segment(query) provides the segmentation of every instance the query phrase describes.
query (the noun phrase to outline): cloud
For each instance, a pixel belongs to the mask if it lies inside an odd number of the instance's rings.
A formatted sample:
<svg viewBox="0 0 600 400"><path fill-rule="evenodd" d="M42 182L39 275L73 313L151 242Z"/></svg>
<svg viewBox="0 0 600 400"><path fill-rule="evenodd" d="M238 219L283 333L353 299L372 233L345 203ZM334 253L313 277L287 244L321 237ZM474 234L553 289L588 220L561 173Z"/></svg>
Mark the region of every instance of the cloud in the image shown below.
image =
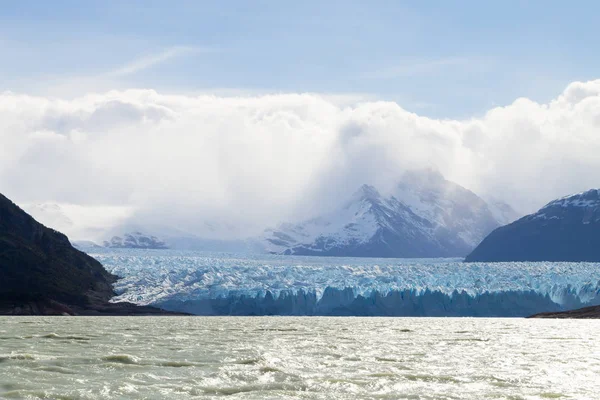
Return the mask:
<svg viewBox="0 0 600 400"><path fill-rule="evenodd" d="M94 93L70 100L10 93L0 94L0 192L24 204L55 202L87 207L128 207L137 221L168 225L203 234L207 222L235 228L235 235L243 236L281 221L308 217L334 205L363 183L372 183L384 190L391 188L405 169L436 167L447 177L483 195L500 199L525 212L532 211L554 198L600 185L600 81L574 82L547 105L520 98L507 106L493 108L480 118L465 120L443 120L424 117L407 111L395 103L374 101L338 102L335 97L312 94L285 94L248 96L170 95L148 90L131 90Z"/></svg>
<svg viewBox="0 0 600 400"><path fill-rule="evenodd" d="M94 68L86 69L84 65L76 71L68 71L57 74L45 74L41 77L31 77L27 79L9 79L5 86L39 96L57 97L67 99L83 96L88 93L101 93L111 90L124 89L132 87L132 81L136 81L136 75L142 75L147 70L174 62L186 57L192 60L194 55L214 53L224 51L218 48L202 46L179 46L168 47L160 51L147 53L119 66L99 71ZM170 79L161 79L160 84L164 84Z"/></svg>
<svg viewBox="0 0 600 400"><path fill-rule="evenodd" d="M198 48L186 46L173 46L175 47L168 48L160 53L148 55L137 59L114 70L107 73L106 76L111 77L119 77L131 75L141 71L155 66L175 58L196 53L202 50Z"/></svg>

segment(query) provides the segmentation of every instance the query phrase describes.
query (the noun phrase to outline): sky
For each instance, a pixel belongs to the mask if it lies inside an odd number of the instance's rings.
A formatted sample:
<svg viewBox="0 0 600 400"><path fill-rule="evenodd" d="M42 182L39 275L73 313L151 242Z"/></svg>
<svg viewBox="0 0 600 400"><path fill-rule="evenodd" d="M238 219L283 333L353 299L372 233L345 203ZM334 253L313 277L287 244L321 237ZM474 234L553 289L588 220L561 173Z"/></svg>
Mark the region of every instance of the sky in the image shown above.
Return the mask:
<svg viewBox="0 0 600 400"><path fill-rule="evenodd" d="M71 96L119 88L148 88L170 92L256 93L303 92L355 95L397 102L410 111L437 118L466 118L484 113L493 106L509 104L520 96L540 102L550 101L571 82L595 79L600 55L593 51L598 30L596 17L600 11L600 3L584 0L568 6L561 1L368 1L172 1L86 1L84 6L77 0L45 2L26 1L3 1L0 13L0 89L56 96Z"/></svg>
<svg viewBox="0 0 600 400"><path fill-rule="evenodd" d="M0 1L0 191L22 203L56 202L91 211L122 209L193 228L210 218L231 226L262 226L309 216L330 199L341 197L366 182L388 187L405 169L431 167L484 197L499 198L523 213L533 211L554 198L600 185L600 82L597 44L600 3L589 1L568 4L558 1L420 1L304 1L138 1Z"/></svg>

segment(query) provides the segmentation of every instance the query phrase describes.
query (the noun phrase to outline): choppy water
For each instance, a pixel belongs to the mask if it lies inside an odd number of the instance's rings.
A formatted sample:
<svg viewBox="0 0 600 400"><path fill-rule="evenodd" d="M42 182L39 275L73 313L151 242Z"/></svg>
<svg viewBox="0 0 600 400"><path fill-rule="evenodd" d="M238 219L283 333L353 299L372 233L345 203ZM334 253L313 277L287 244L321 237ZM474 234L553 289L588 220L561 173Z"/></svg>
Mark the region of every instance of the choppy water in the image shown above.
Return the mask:
<svg viewBox="0 0 600 400"><path fill-rule="evenodd" d="M600 321L498 319L409 318L181 317L2 317L0 321L0 398L83 399L180 399L228 396L247 399L282 398L325 399L339 398L480 399L538 399L556 398L597 399L600 392L600 343L597 338Z"/></svg>

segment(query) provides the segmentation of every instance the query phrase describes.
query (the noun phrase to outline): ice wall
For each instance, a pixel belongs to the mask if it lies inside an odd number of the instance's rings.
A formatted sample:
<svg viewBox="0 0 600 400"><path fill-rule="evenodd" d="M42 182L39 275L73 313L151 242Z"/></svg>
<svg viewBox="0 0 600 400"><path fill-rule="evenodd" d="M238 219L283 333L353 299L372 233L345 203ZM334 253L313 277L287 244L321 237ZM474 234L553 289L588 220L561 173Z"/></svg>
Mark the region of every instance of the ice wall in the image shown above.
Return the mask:
<svg viewBox="0 0 600 400"><path fill-rule="evenodd" d="M573 308L600 303L600 263L463 263L459 260L374 259L239 255L173 251L103 250L92 254L112 272L124 278L114 286L119 295L113 301L129 301L140 304L154 304L168 309L204 315L385 315L428 316L524 316L539 312Z"/></svg>

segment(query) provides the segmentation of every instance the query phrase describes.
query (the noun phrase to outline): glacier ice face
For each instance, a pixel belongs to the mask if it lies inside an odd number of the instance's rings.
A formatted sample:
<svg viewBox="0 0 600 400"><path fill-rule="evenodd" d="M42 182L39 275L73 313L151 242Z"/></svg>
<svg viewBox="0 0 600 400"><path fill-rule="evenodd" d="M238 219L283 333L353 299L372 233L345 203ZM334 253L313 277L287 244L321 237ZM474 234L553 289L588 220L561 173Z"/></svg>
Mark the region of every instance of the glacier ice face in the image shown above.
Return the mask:
<svg viewBox="0 0 600 400"><path fill-rule="evenodd" d="M269 255L243 255L177 251L171 250L95 249L91 255L97 259L111 272L122 277L116 284L115 289L118 295L113 301L128 301L140 304L169 304L172 309L183 309L176 304L222 299L256 298L300 296L304 302L319 302L328 301L346 305L359 297L368 298L375 293L379 296L389 296L398 292L405 302L408 297L418 299L421 308L438 307L443 303L447 311L460 302L478 305L485 308L475 315L486 315L485 310L494 306L493 302L514 301L513 309L526 303L532 312L547 311L552 304L566 309L600 301L600 263L462 263L460 259L383 259L311 257ZM312 294L313 300L306 298Z"/></svg>

